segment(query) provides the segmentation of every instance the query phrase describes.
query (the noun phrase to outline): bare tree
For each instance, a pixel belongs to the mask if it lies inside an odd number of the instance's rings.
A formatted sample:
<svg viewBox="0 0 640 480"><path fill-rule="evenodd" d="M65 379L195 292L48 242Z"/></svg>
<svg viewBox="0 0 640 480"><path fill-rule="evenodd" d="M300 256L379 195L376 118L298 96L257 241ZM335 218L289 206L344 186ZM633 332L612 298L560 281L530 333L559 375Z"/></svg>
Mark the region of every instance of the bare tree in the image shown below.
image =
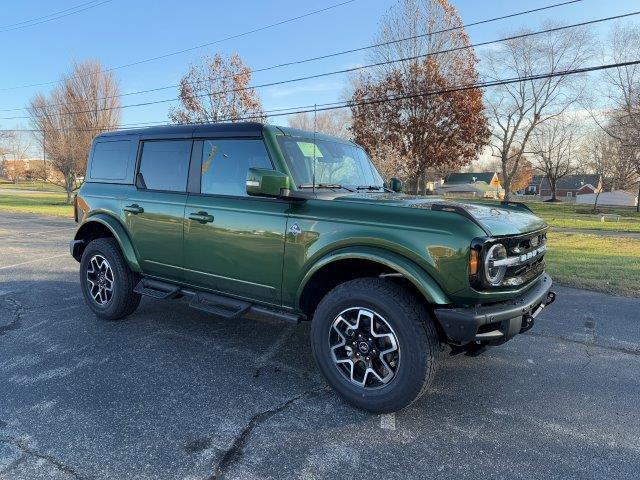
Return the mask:
<svg viewBox="0 0 640 480"><path fill-rule="evenodd" d="M58 175L51 175L49 182L62 186L67 191L67 201L71 203L73 191L79 186L79 181L86 171L86 163L92 140L99 133L116 128L119 123L121 114L118 85L111 72L105 71L98 61L88 61L83 63L74 64L72 72L62 77L60 84L54 88L48 97L39 93L32 99L29 109L33 126L37 130L36 137L44 146L49 164Z"/></svg>
<svg viewBox="0 0 640 480"><path fill-rule="evenodd" d="M316 113L314 120L314 113L310 113L304 112L295 114L288 117L288 123L290 127L296 128L304 130L313 131L315 124L316 131L344 138L350 138L350 133L349 129L350 123L350 119L348 113L343 110L330 110Z"/></svg>
<svg viewBox="0 0 640 480"><path fill-rule="evenodd" d="M428 171L451 171L470 163L487 143L489 135L481 90L473 88L438 94L434 93L463 85L472 85L478 80L477 59L458 12L448 0L398 0L383 18L376 43L385 44L374 49L371 56L373 62L392 62L371 70L355 79L351 98L352 128L355 140L366 148L374 157L380 153L395 150L394 158L400 159L405 172L396 176L407 175L408 190L417 193L423 192Z"/></svg>
<svg viewBox="0 0 640 480"><path fill-rule="evenodd" d="M603 123L597 122L605 133L618 142L621 148L618 167L618 178L628 177L628 182L638 183L638 196L640 196L640 65L627 65L605 71L604 75L607 87L606 94L613 106L612 110L607 113L607 120ZM637 60L640 56L640 27L636 25L629 25L625 26L618 24L613 27L608 40L607 50L614 62L619 63ZM636 208L640 213L640 201Z"/></svg>
<svg viewBox="0 0 640 480"><path fill-rule="evenodd" d="M587 164L590 170L600 176L602 185L596 190L594 202L593 211L597 212L597 206L600 193L605 190L611 188L612 180L615 171L614 164L617 153L616 148L616 140L600 131L592 134L586 144L587 156Z"/></svg>
<svg viewBox="0 0 640 480"><path fill-rule="evenodd" d="M16 131L4 132L0 147L0 157L3 161L3 168L4 176L16 184L19 180L24 179L27 173L26 161L31 144L29 140L22 132Z"/></svg>
<svg viewBox="0 0 640 480"><path fill-rule="evenodd" d="M533 132L529 150L534 154L535 166L542 172L549 182L552 195L551 200L556 201L557 184L559 180L575 171L576 167L575 157L578 144L578 133L576 125L572 120L565 117L557 117L549 121L541 124Z"/></svg>
<svg viewBox="0 0 640 480"><path fill-rule="evenodd" d="M259 96L255 90L249 87L252 75L252 70L246 66L238 54L234 54L227 59L218 54L212 57L204 57L200 64L190 66L189 70L180 83L179 95L181 103L181 107L172 107L169 112L169 118L176 123L200 123L230 121L239 121L250 118L261 122L265 117Z"/></svg>
<svg viewBox="0 0 640 480"><path fill-rule="evenodd" d="M583 67L593 55L592 33L585 28L574 28L546 34L504 41L499 48L490 52L486 59L487 69L486 73L489 79L521 78L539 74L553 74L558 76L528 80L513 84L502 85L489 89L487 93L488 110L493 129L491 142L493 154L500 159L506 200L510 194L510 186L533 132L539 124L563 114L567 109L581 98L583 76L561 74L575 68Z"/></svg>

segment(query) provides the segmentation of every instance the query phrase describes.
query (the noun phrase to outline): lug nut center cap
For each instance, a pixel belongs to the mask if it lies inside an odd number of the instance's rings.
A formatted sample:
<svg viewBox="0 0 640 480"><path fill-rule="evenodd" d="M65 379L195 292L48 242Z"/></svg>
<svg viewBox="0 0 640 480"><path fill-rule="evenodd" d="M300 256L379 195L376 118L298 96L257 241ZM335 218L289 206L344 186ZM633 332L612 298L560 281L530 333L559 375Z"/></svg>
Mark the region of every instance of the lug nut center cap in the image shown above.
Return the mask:
<svg viewBox="0 0 640 480"><path fill-rule="evenodd" d="M370 348L368 343L363 341L358 343L358 347L359 351L363 354L367 354L369 352Z"/></svg>

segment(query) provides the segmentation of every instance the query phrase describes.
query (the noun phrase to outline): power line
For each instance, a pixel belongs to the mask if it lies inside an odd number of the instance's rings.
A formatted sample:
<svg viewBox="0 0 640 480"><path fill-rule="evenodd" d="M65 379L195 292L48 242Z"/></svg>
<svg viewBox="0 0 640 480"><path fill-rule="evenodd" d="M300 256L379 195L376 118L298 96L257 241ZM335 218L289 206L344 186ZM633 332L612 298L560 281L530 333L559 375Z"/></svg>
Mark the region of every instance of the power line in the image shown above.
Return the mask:
<svg viewBox="0 0 640 480"><path fill-rule="evenodd" d="M546 6L482 20L459 26L440 30L428 33L415 35L370 45L299 60L292 61L273 65L253 70L252 74L263 72L285 67L302 64L366 50L417 39L453 31L523 15L550 9L575 3L581 2L584 0L571 0ZM108 99L154 92L176 88L180 87L180 83L166 86L142 90L106 97L100 99ZM0 112L18 111L27 110L23 107L9 109L0 109ZM237 75L220 76L220 78L235 78ZM202 82L189 82L193 84Z"/></svg>
<svg viewBox="0 0 640 480"><path fill-rule="evenodd" d="M79 13L92 8L111 2L113 0L104 0L96 3L96 0L85 3L43 16L8 25L0 26L0 33L9 32L38 25L62 18Z"/></svg>
<svg viewBox="0 0 640 480"><path fill-rule="evenodd" d="M329 76L354 72L396 63L416 60L437 55L495 44L568 29L639 15L640 11L591 20L569 25L561 26L533 32L529 32L484 42L456 47L444 50L418 55L339 70L278 81L244 87L235 89L192 95L192 99L256 89L292 83ZM59 115L76 115L101 111L108 111L116 109L132 108L174 102L180 100L180 96L174 98L143 102L115 107L107 107L96 109L65 112L59 113ZM0 117L0 120L8 120L29 119L31 116L15 116L11 117ZM107 99L111 97L105 97L97 100ZM44 107L58 106L54 104Z"/></svg>
<svg viewBox="0 0 640 480"><path fill-rule="evenodd" d="M294 17L263 26L237 34L232 35L210 42L149 58L109 68L105 71L113 71L162 59L199 49L209 46L245 36L289 23L342 6L355 2L357 0L347 0L340 3L334 4L324 8L316 10ZM43 86L58 84L60 80L46 82L12 87L0 89L0 91L4 91Z"/></svg>
<svg viewBox="0 0 640 480"><path fill-rule="evenodd" d="M381 97L355 102L351 101L333 102L303 107L291 107L291 109L278 109L279 113L270 114L273 110L240 117L233 117L223 118L218 122L252 120L261 117L265 114L270 117L275 117L300 113L309 113L315 111L325 111L389 102L397 101L428 96L439 95L463 91L501 86L517 83L592 72L614 68L618 68L636 65L640 65L640 60L632 61L598 65L548 73L505 79L492 80L457 86L439 90L423 91L388 97ZM19 132L41 132L37 129L4 129L0 131ZM58 129L62 131L106 131L101 128L90 128L88 129ZM153 126L150 122L136 127ZM184 123L187 124L197 124L203 122ZM173 125L166 122L164 125Z"/></svg>

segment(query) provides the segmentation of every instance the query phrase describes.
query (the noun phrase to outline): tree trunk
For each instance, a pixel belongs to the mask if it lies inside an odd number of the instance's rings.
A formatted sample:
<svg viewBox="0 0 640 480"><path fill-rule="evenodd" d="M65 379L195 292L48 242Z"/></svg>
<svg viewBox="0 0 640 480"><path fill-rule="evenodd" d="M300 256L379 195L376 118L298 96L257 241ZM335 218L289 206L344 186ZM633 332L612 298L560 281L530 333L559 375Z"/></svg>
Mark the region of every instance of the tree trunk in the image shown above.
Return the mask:
<svg viewBox="0 0 640 480"><path fill-rule="evenodd" d="M597 208L598 200L600 193L600 191L599 190L596 194L596 195L593 208L593 213L595 213L597 212Z"/></svg>
<svg viewBox="0 0 640 480"><path fill-rule="evenodd" d="M551 194L551 199L552 201L556 201L557 199L557 194L556 189L557 189L555 180L554 182L550 182L551 190L552 196Z"/></svg>
<svg viewBox="0 0 640 480"><path fill-rule="evenodd" d="M640 212L640 182L639 180L638 187L638 195L636 207L636 211L639 212Z"/></svg>

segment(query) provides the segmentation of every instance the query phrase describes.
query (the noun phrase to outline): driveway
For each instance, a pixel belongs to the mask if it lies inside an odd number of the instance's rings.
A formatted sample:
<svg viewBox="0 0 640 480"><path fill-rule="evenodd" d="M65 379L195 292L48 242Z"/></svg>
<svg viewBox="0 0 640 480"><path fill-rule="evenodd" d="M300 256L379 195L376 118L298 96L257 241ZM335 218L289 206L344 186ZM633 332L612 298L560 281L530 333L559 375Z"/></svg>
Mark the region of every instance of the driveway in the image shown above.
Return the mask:
<svg viewBox="0 0 640 480"><path fill-rule="evenodd" d="M326 388L313 363L309 349L309 324L294 325L272 321L226 321L202 314L177 301L143 300L137 312L124 322L98 321L83 304L78 283L78 264L66 253L74 224L68 220L0 213L0 479L116 479L419 478L633 479L640 469L640 299L622 298L558 286L558 300L544 312L532 331L476 357L444 355L432 390L417 403L396 415L372 415L350 408Z"/></svg>

